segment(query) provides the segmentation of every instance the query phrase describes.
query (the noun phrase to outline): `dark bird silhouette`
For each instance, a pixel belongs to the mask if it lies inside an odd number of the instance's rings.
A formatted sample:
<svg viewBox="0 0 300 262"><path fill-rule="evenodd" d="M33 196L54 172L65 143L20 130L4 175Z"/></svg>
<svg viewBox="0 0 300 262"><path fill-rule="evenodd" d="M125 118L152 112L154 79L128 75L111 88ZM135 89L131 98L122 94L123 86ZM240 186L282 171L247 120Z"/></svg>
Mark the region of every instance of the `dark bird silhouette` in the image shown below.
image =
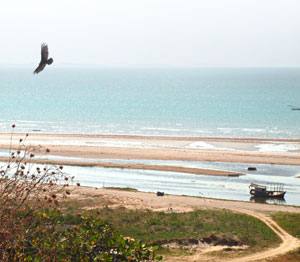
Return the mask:
<svg viewBox="0 0 300 262"><path fill-rule="evenodd" d="M49 53L47 44L43 43L41 46L41 60L37 68L35 69L34 74L38 74L40 72L44 69L46 65L51 65L53 63L53 59L51 58L48 59Z"/></svg>

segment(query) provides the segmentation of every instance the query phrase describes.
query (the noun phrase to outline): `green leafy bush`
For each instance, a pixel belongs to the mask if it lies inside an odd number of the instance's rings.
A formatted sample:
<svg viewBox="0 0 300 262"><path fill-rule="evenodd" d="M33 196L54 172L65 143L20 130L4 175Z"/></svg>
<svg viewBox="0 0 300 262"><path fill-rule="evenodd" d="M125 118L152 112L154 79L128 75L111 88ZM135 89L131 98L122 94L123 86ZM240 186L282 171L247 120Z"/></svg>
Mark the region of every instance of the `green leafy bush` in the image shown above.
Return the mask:
<svg viewBox="0 0 300 262"><path fill-rule="evenodd" d="M10 260L35 261L159 261L160 257L155 256L155 249L141 242L129 237L124 237L115 233L112 228L99 219L89 216L81 216L63 215L60 211L51 209L40 211L36 213L29 229L27 230L25 238L10 255Z"/></svg>

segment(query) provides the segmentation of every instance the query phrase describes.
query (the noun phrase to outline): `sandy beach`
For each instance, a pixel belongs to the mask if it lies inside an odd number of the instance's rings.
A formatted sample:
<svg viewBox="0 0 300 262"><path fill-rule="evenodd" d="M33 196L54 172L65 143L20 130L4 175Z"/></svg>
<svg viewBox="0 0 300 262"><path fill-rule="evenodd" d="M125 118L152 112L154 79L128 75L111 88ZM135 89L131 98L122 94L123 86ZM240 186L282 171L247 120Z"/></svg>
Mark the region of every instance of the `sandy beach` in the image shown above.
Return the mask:
<svg viewBox="0 0 300 262"><path fill-rule="evenodd" d="M51 155L86 158L101 159L143 159L197 161L230 162L278 164L287 165L300 165L300 139L272 139L250 138L190 137L140 136L118 135L52 134L31 133L27 138L25 142L26 147L31 146L38 154L45 154L45 148L50 149ZM11 142L11 134L7 133L0 133L0 149L8 149L11 144L14 149L19 148L19 139L25 137L25 134L19 133L13 134L12 143Z"/></svg>
<svg viewBox="0 0 300 262"><path fill-rule="evenodd" d="M94 199L95 206L91 206L88 208L100 208L105 206L114 207L119 207L121 206L132 209L150 209L156 211L188 212L199 209L212 208L223 208L235 211L242 209L257 212L265 213L282 211L283 212L287 212L300 213L300 207L280 205L273 205L256 203L241 201L233 201L217 199L213 199L198 197L167 195L163 197L157 197L155 193L138 192L134 191L135 192L119 189L101 188L81 187L74 187L70 199L83 200Z"/></svg>

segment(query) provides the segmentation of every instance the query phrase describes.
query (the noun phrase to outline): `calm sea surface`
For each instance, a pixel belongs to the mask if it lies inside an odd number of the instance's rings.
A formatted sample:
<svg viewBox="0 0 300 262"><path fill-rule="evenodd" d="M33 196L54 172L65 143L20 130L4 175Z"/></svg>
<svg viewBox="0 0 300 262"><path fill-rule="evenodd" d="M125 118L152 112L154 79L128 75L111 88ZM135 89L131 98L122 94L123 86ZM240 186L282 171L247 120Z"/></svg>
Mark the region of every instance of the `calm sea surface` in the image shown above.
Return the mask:
<svg viewBox="0 0 300 262"><path fill-rule="evenodd" d="M0 68L1 107L0 114L0 131L8 131L12 122L16 122L18 130L47 132L98 133L172 135L225 136L288 137L300 137L300 111L292 111L289 105L300 107L300 69L160 69L129 69L69 68L49 67L46 71L36 76L32 75L31 69L19 68Z"/></svg>

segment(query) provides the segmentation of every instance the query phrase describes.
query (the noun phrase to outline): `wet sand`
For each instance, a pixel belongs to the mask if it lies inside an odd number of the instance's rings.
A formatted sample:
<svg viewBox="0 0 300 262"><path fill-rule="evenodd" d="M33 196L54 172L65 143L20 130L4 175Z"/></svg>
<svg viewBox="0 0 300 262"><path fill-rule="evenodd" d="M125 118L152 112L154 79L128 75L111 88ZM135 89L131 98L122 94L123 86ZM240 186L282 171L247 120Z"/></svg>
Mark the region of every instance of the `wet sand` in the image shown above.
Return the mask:
<svg viewBox="0 0 300 262"><path fill-rule="evenodd" d="M35 151L44 154L47 147L54 155L85 158L106 159L142 159L165 160L201 161L224 162L255 163L291 165L300 165L300 153L299 149L280 152L261 152L256 147L260 145L269 145L292 146L300 149L300 139L272 139L250 138L188 137L139 136L119 135L90 135L68 134L39 134L35 133L29 135L25 143L27 146L33 146ZM7 133L0 133L0 149L8 149L10 146L10 139L11 135ZM13 148L18 148L18 142L20 138L24 138L25 134L13 134L12 145Z"/></svg>
<svg viewBox="0 0 300 262"><path fill-rule="evenodd" d="M50 159L52 160L38 159L28 159L27 162L41 164L64 165L72 166L93 167L116 168L123 169L146 170L164 171L184 173L200 175L222 176L235 177L240 176L245 174L236 172L220 170L199 168L194 168L177 166L159 165L154 165L135 163L129 164L131 163L121 163L105 162L101 161L101 162L74 160L56 160ZM7 162L8 158L4 157L0 157L0 162Z"/></svg>

